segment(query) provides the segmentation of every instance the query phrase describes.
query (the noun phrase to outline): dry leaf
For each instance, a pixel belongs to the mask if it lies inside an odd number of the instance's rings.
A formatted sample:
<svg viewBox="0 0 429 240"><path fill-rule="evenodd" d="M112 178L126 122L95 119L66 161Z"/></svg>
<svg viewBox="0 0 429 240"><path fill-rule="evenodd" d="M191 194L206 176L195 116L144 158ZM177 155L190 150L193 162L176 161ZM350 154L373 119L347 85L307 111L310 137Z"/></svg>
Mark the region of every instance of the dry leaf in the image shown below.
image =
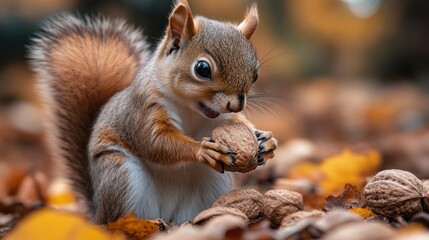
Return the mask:
<svg viewBox="0 0 429 240"><path fill-rule="evenodd" d="M147 239L155 233L159 231L160 227L163 223L162 221L158 220L150 220L138 219L135 213L131 212L115 221L107 224L107 229L113 231L119 231L125 234L128 239L134 239L138 240Z"/></svg>
<svg viewBox="0 0 429 240"><path fill-rule="evenodd" d="M348 210L349 209L353 207L357 208L365 205L365 199L362 194L357 188L357 187L350 184L346 184L343 191L339 196L335 196L331 195L326 198L325 206L325 210L331 210L335 208L340 208Z"/></svg>
<svg viewBox="0 0 429 240"><path fill-rule="evenodd" d="M42 239L46 240L53 239L72 240L76 239L107 240L124 240L123 236L115 234L109 234L99 227L92 225L80 216L48 209L43 209L33 213L19 223L13 231L6 235L5 240L28 239Z"/></svg>

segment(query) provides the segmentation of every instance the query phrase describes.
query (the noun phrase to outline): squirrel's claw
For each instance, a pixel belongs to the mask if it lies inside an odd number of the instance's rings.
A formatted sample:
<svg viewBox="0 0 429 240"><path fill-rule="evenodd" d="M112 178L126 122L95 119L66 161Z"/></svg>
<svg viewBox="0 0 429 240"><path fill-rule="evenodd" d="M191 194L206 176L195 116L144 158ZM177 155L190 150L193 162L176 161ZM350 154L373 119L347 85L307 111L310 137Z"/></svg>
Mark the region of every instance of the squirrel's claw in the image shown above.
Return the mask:
<svg viewBox="0 0 429 240"><path fill-rule="evenodd" d="M257 136L259 147L257 157L257 161L258 165L264 165L267 160L273 158L274 156L274 151L277 147L278 143L278 141L273 137L271 132L257 130L256 129L255 134Z"/></svg>
<svg viewBox="0 0 429 240"><path fill-rule="evenodd" d="M200 149L198 153L198 160L203 163L208 165L217 171L223 173L225 165L231 166L235 166L235 159L236 153L231 150L227 147L218 143L212 142L212 138L203 138L200 144Z"/></svg>

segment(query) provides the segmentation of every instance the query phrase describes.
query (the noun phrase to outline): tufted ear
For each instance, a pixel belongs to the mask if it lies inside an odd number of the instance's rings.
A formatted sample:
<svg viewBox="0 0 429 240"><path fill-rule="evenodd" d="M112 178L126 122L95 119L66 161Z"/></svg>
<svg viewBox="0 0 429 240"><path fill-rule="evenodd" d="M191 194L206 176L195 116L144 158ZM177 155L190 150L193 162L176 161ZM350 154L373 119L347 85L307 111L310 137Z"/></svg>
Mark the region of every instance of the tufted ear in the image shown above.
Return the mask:
<svg viewBox="0 0 429 240"><path fill-rule="evenodd" d="M169 24L167 30L168 41L170 45L170 49L169 52L180 49L181 44L188 40L193 36L194 36L196 31L195 28L193 16L187 0L178 0L175 5L174 9L169 18Z"/></svg>
<svg viewBox="0 0 429 240"><path fill-rule="evenodd" d="M256 4L253 4L247 11L245 18L238 26L238 28L246 38L246 39L250 39L253 34L255 31L259 21L258 12Z"/></svg>

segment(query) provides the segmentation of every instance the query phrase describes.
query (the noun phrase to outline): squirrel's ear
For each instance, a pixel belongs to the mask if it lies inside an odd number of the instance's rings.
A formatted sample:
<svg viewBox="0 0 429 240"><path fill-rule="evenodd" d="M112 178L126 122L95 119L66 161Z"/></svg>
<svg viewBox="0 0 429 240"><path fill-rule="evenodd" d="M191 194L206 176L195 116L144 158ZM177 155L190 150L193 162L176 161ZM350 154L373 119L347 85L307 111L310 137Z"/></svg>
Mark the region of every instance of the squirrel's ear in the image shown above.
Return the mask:
<svg viewBox="0 0 429 240"><path fill-rule="evenodd" d="M253 34L255 31L259 21L258 12L256 4L253 4L248 10L246 14L245 18L238 26L238 28L247 39L250 39Z"/></svg>
<svg viewBox="0 0 429 240"><path fill-rule="evenodd" d="M169 23L167 31L168 38L173 42L172 50L176 50L180 48L180 43L189 39L193 36L196 32L192 13L187 0L178 0L176 3L173 11L169 18Z"/></svg>

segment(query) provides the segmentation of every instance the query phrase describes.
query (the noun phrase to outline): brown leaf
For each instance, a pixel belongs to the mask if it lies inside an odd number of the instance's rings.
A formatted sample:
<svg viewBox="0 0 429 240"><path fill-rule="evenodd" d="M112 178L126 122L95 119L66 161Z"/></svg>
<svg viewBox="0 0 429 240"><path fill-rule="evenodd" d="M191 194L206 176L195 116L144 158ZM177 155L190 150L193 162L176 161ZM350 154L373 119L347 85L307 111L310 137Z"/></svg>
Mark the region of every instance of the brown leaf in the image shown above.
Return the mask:
<svg viewBox="0 0 429 240"><path fill-rule="evenodd" d="M159 220L153 220L137 219L136 214L132 212L119 219L113 222L107 224L107 229L111 231L119 231L125 234L128 239L133 239L138 240L147 239L164 227L163 221Z"/></svg>
<svg viewBox="0 0 429 240"><path fill-rule="evenodd" d="M350 184L346 184L343 191L340 195L336 196L331 195L326 198L325 205L324 209L328 211L336 208L340 208L348 210L349 209L353 207L356 208L360 208L364 206L365 204L365 200L362 194L358 189L356 186Z"/></svg>

